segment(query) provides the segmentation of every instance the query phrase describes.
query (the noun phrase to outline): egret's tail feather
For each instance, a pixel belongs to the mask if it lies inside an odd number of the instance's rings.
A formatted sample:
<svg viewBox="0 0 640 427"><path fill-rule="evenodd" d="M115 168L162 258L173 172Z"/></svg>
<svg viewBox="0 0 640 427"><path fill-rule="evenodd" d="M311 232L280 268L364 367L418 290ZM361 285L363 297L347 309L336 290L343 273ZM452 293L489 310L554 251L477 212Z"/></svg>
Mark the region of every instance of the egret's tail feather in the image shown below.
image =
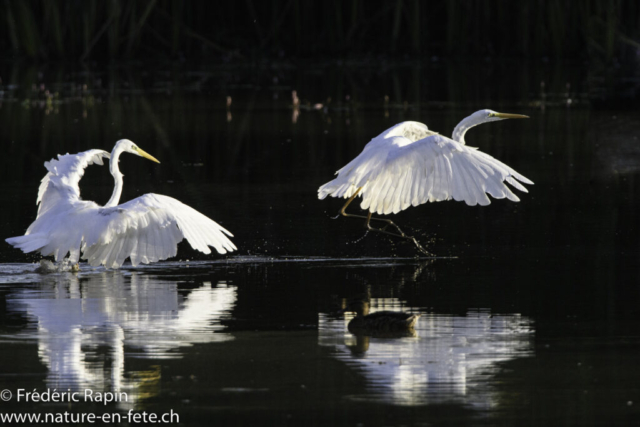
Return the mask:
<svg viewBox="0 0 640 427"><path fill-rule="evenodd" d="M336 183L337 179L327 183L322 186L318 189L318 198L321 200L326 198L327 196L331 196L337 198L349 198L357 191L358 187L350 182Z"/></svg>
<svg viewBox="0 0 640 427"><path fill-rule="evenodd" d="M19 236L5 239L5 241L15 247L21 250L25 253L28 253L39 250L45 246L49 243L49 239L39 234L31 234L29 235Z"/></svg>
<svg viewBox="0 0 640 427"><path fill-rule="evenodd" d="M331 195L334 191L334 189L332 185L331 187L332 181L321 186L318 190L318 198L321 200L325 199L328 195Z"/></svg>
<svg viewBox="0 0 640 427"><path fill-rule="evenodd" d="M73 239L73 234L64 238L60 236L53 236L43 233L34 233L26 235L14 237L6 239L6 242L26 253L38 251L44 256L53 256L56 262L62 261L69 253L69 262L77 263L79 253L77 249L79 245L77 241Z"/></svg>

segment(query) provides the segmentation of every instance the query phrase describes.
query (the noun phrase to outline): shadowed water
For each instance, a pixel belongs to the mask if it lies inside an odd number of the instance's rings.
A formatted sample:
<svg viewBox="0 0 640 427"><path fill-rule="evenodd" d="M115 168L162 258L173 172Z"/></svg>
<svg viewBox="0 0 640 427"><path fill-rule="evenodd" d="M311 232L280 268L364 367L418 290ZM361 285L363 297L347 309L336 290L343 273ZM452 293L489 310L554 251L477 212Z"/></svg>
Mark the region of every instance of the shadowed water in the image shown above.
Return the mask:
<svg viewBox="0 0 640 427"><path fill-rule="evenodd" d="M640 372L636 369L640 332L637 256L640 251L638 228L637 141L638 114L632 107L614 109L601 99L618 96L619 86L592 86L593 78L578 67L523 69L511 64L480 65L473 76L456 64L399 67L380 72L354 67L246 69L165 70L148 74L134 69L17 71L1 67L0 132L7 154L0 159L1 237L20 235L35 217L37 187L44 173L42 163L57 154L96 148L110 149L118 138L128 137L163 162L159 165L129 155L121 158L125 183L123 201L150 191L175 197L208 215L232 232L239 252L224 256L199 254L182 242L175 260L113 271L81 265L80 272L42 271L38 255L25 255L5 245L0 251L0 389L44 391L48 389L127 393L127 401L62 403L4 402L2 411L163 412L173 409L187 425L620 425L640 422ZM431 129L448 135L460 118L480 108L530 115L531 119L487 124L469 131L466 140L536 182L517 204L500 199L483 208L447 201L409 209L394 217L404 230L416 235L437 257L419 259L412 244L366 231L362 220L335 217L343 200L317 200L316 189L359 152L367 141L401 120L425 121ZM354 336L347 329L353 315L341 312L346 300L365 294L373 310L394 310L421 314L414 333L399 337ZM107 169L93 166L81 183L83 197L104 203L111 195L112 181ZM485 83L491 76L506 76L499 86ZM293 89L301 101L297 109L292 104Z"/></svg>

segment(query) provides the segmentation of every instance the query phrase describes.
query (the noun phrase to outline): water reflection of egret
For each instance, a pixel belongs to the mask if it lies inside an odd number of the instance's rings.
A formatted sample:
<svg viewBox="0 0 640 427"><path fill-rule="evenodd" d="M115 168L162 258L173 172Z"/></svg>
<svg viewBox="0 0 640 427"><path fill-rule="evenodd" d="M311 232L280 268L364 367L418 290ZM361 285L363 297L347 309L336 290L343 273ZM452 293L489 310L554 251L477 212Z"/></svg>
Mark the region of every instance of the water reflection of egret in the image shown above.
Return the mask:
<svg viewBox="0 0 640 427"><path fill-rule="evenodd" d="M236 288L220 281L215 287L206 281L184 296L180 293L176 282L155 279L147 275L137 274L126 276L119 272L107 272L86 277L70 274L46 277L37 293L31 289L21 288L8 297L8 310L16 312L25 312L37 322L38 355L48 369L47 385L52 388L77 390L90 389L97 391L123 391L129 393L128 405L133 404L142 397L152 395L159 390L159 369L155 364L142 371L127 371L125 361L125 346L129 357L155 359L181 358L180 348L198 343L224 342L234 338L223 332L225 328L220 322L234 307L237 296ZM106 356L103 350L105 346L110 350Z"/></svg>
<svg viewBox="0 0 640 427"><path fill-rule="evenodd" d="M470 311L464 316L442 315L421 310L423 314L416 328L417 336L391 339L371 337L355 336L345 330L351 316L341 319L320 313L319 318L319 344L335 348L334 356L365 376L368 384L366 394L352 397L357 400L370 400L405 405L422 405L432 403L459 402L479 408L486 408L496 403L497 397L488 379L498 370L497 363L532 354L533 348L533 328L529 319L518 314L494 315L487 311ZM371 300L372 313L382 308L407 311L409 307L394 298L375 299Z"/></svg>
<svg viewBox="0 0 640 427"><path fill-rule="evenodd" d="M470 206L491 204L487 194L497 199L506 198L515 202L520 200L505 183L523 192L528 192L521 183L534 184L530 180L503 163L473 147L466 147L464 137L469 129L480 124L510 118L527 118L523 115L499 113L491 110L480 110L461 121L454 130L451 139L431 131L422 123L408 121L396 125L371 140L359 155L336 173L338 177L320 187L317 194L321 200L329 196L348 199L340 211L343 216L364 218L368 229L412 240L422 252L427 253L413 236L408 236L390 220L371 216L375 213L386 214L397 213L410 207L430 202L449 200L464 201ZM362 197L361 208L369 211L367 216L348 214L345 209L358 196ZM375 228L370 225L371 220L387 223L383 228ZM388 232L387 227L394 227L397 233Z"/></svg>
<svg viewBox="0 0 640 427"><path fill-rule="evenodd" d="M46 256L53 255L56 261L63 260L68 253L70 263L77 263L81 255L93 266L103 265L109 268L119 268L128 256L134 265L162 260L176 255L178 243L186 238L193 248L207 254L211 253L210 245L220 253L236 250L235 245L227 238L231 233L207 217L188 206L170 197L156 194L146 194L123 204L119 204L123 186L123 175L118 168L119 156L126 151L159 163L157 159L142 150L129 140L119 140L111 153L95 149L72 155L61 155L44 164L49 171L40 185L37 201L39 207L36 220L30 225L24 236L9 238L7 242L27 253L37 251ZM104 206L80 198L79 182L87 166L96 163L101 165L104 158L110 158L110 171L114 178L115 184L112 196Z"/></svg>

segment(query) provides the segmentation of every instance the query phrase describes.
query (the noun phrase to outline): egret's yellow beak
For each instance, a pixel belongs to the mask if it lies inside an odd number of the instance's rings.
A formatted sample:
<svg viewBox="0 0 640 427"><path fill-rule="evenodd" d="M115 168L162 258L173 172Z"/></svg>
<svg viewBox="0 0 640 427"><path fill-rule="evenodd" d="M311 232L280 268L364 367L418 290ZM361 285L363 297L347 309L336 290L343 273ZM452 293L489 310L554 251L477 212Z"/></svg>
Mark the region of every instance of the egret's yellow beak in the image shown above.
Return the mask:
<svg viewBox="0 0 640 427"><path fill-rule="evenodd" d="M496 113L492 116L504 119L512 119L525 118L529 118L528 116L524 115L517 114L501 113Z"/></svg>
<svg viewBox="0 0 640 427"><path fill-rule="evenodd" d="M157 163L160 163L157 159L149 154L143 150L139 148L136 148L136 150L140 156L141 156Z"/></svg>

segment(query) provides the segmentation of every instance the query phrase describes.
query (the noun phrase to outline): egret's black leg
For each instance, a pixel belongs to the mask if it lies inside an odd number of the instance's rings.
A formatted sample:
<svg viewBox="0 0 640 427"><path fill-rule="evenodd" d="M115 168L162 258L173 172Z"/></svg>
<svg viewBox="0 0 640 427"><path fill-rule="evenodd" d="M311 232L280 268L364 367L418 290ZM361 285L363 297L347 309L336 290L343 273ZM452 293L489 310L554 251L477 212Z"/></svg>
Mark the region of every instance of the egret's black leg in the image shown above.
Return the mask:
<svg viewBox="0 0 640 427"><path fill-rule="evenodd" d="M360 191L361 191L362 187L360 187L347 201L338 214L347 217L351 217L358 218L367 219L367 223L372 220L387 222L387 225L383 227L383 229L391 225L397 229L399 233L404 234L394 222L390 220L381 218L372 218L371 213L367 216L351 214L350 213L346 213L346 209L352 201L356 198Z"/></svg>
<svg viewBox="0 0 640 427"><path fill-rule="evenodd" d="M433 256L423 248L415 238L416 237L406 235L397 225L390 220L379 218L372 218L372 213L370 212L366 218L367 220L366 225L367 229L396 237L404 238L411 241L415 244L419 251L426 255ZM381 229L375 228L370 225L370 220L377 220L387 222L389 223ZM390 225L392 225L398 230L399 234L390 232L384 229Z"/></svg>
<svg viewBox="0 0 640 427"><path fill-rule="evenodd" d="M338 214L346 217L350 217L366 219L366 225L367 229L396 237L404 238L413 242L419 250L419 251L428 256L433 256L423 248L413 236L407 236L392 220L380 218L373 218L371 212L366 216L352 214L346 213L346 209L349 205L357 196L362 189L361 186L347 201ZM372 227L369 222L373 220L388 223L380 229ZM389 226L395 227L399 234L386 231Z"/></svg>
<svg viewBox="0 0 640 427"><path fill-rule="evenodd" d="M366 218L366 217L359 215L350 214L346 213L346 209L352 201L356 198L360 191L361 191L362 187L361 187L357 189L357 190L347 201L344 206L343 206L339 212L339 216L340 215L347 217Z"/></svg>

